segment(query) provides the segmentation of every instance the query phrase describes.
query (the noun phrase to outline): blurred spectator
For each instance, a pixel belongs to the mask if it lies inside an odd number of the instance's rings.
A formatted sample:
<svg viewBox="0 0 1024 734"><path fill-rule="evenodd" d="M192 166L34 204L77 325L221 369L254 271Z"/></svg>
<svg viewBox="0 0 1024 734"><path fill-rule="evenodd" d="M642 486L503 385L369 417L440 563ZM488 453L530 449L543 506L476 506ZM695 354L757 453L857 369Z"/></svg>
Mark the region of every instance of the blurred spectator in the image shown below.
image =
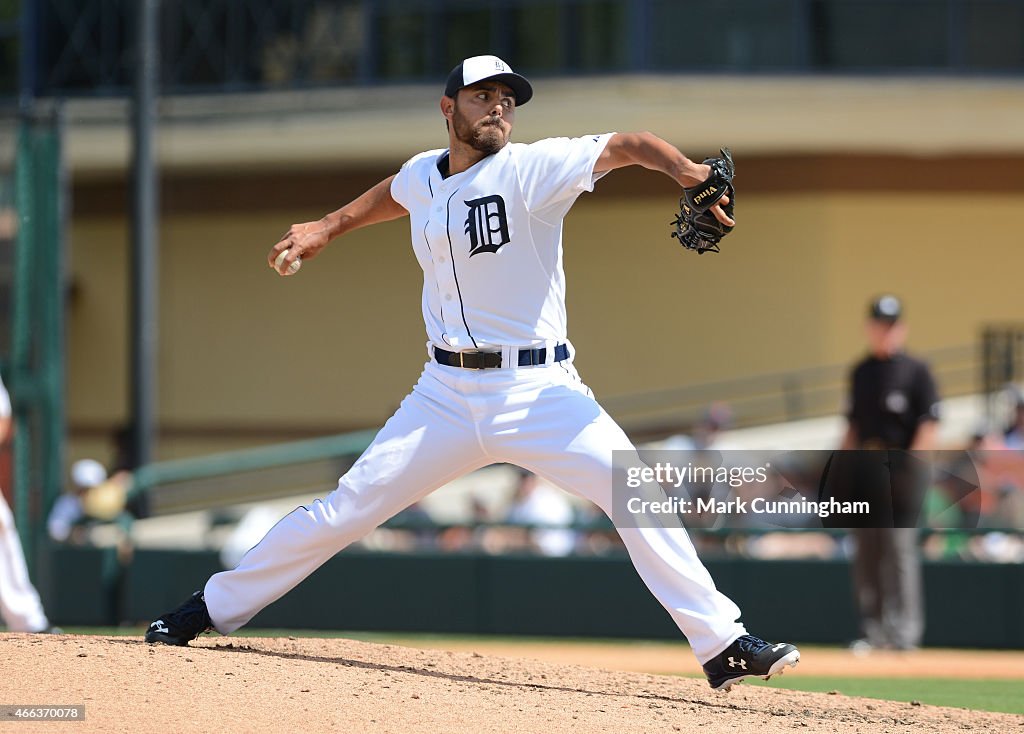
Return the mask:
<svg viewBox="0 0 1024 734"><path fill-rule="evenodd" d="M1023 440L1024 422L1021 396L1018 392L1015 396L1015 420L1002 436L995 432L976 432L968 449L979 474L979 527L1005 528L1010 531L998 530L971 537L967 543L968 557L982 562L1011 563L1024 563L1024 539L1018 531L1024 527L1024 459L1020 450L1024 443L1011 452L1004 449L1011 448L1003 442L1004 437L1009 443Z"/></svg>
<svg viewBox="0 0 1024 734"><path fill-rule="evenodd" d="M974 560L991 563L1024 563L1024 540L1019 533L994 531L971 539L970 546Z"/></svg>
<svg viewBox="0 0 1024 734"><path fill-rule="evenodd" d="M764 559L816 559L825 560L836 558L839 552L838 544L835 539L824 533L807 531L798 533L785 533L771 532L751 537L745 545L746 554L753 558Z"/></svg>
<svg viewBox="0 0 1024 734"><path fill-rule="evenodd" d="M507 535L502 528L490 528L491 519L487 507L477 495L471 494L469 498L470 510L469 525L457 525L445 527L437 534L436 543L444 551L465 551L482 550L487 553L498 554L506 551Z"/></svg>
<svg viewBox="0 0 1024 734"><path fill-rule="evenodd" d="M578 529L577 538L577 553L585 555L606 555L612 553L625 553L625 548L623 542L610 518L596 505L588 502L577 507L575 522Z"/></svg>
<svg viewBox="0 0 1024 734"><path fill-rule="evenodd" d="M58 628L52 627L44 611L39 596L30 579L23 551L12 513L2 493L0 493L0 616L10 632L61 632ZM11 435L12 417L10 397L0 378L0 444L5 443Z"/></svg>
<svg viewBox="0 0 1024 734"><path fill-rule="evenodd" d="M1004 449L1001 436L984 426L977 426L963 451L944 452L948 459L936 474L935 481L936 497L932 499L932 507L929 513L931 526L973 528L978 527L987 502L988 491L994 481L988 461L989 452Z"/></svg>
<svg viewBox="0 0 1024 734"><path fill-rule="evenodd" d="M972 433L967 443L966 450L973 452L990 451L999 451L1007 449L1004 439L997 432L992 430L986 425L979 425Z"/></svg>
<svg viewBox="0 0 1024 734"><path fill-rule="evenodd" d="M699 420L693 427L690 435L680 434L668 438L661 445L661 449L683 453L672 458L669 462L681 466L689 464L712 467L731 466L727 445L722 444L720 433L730 427L733 419L732 411L726 403L714 402L705 409ZM692 507L696 507L698 501L707 502L713 499L725 503L732 497L733 490L725 483L702 479L689 481L677 488L667 488L665 493L693 502ZM678 517L684 526L690 529L719 527L726 518L717 512L702 512L694 510ZM727 541L726 536L696 533L690 537L700 553L720 552Z"/></svg>
<svg viewBox="0 0 1024 734"><path fill-rule="evenodd" d="M683 450L727 449L719 441L720 433L731 426L733 419L732 409L725 403L721 402L715 402L708 406L697 423L693 428L690 435L682 434L671 436L663 442L660 448L667 450Z"/></svg>
<svg viewBox="0 0 1024 734"><path fill-rule="evenodd" d="M1024 528L1024 454L1019 450L1010 451L1003 441L1003 436L998 432L979 428L968 443L966 454L977 476L974 482L980 489L966 500L958 503L968 518L963 527Z"/></svg>
<svg viewBox="0 0 1024 734"><path fill-rule="evenodd" d="M1014 390L1014 411L1012 420L1005 430L1003 439L1006 448L1016 450L1020 450L1024 449L1024 395L1018 390Z"/></svg>
<svg viewBox="0 0 1024 734"><path fill-rule="evenodd" d="M927 450L934 447L940 402L934 379L927 365L903 351L907 333L901 301L891 294L871 301L866 329L870 354L856 365L852 373L847 432L841 448L858 450L841 470L834 461L830 475L848 483L854 491L870 494L872 517L866 524L876 527L854 527L856 546L853 562L854 582L864 638L854 643L855 652L878 648L913 649L920 645L924 627L923 594L916 513L919 485L914 460L901 461L907 450ZM884 481L872 482L874 470L882 470ZM891 523L879 515L891 513Z"/></svg>
<svg viewBox="0 0 1024 734"><path fill-rule="evenodd" d="M572 553L576 544L576 532L569 528L575 520L572 506L565 494L543 482L531 472L521 470L519 479L504 521L512 525L542 526L525 531L528 546L546 556L565 556Z"/></svg>
<svg viewBox="0 0 1024 734"><path fill-rule="evenodd" d="M60 543L69 542L80 543L84 542L84 534L80 532L82 522L85 518L82 498L87 491L107 481L107 473L102 464L92 459L81 459L72 465L70 473L70 484L66 491L58 498L51 509L47 523L48 533L53 540Z"/></svg>
<svg viewBox="0 0 1024 734"><path fill-rule="evenodd" d="M941 453L948 460L939 466L935 476L936 493L931 499L930 524L946 531L933 533L927 540L925 550L927 557L936 559L947 558L975 561L1017 562L1018 547L1024 542L1018 532L1024 525L1024 452L1006 450L1002 430L994 430L987 425L980 425L975 429L963 452L955 451ZM969 531L980 528L1010 529L1009 534L997 530L992 534L979 535ZM969 532L954 532L959 528Z"/></svg>
<svg viewBox="0 0 1024 734"><path fill-rule="evenodd" d="M438 544L438 529L436 521L424 507L422 503L417 501L399 512L370 535L386 534L386 543L383 549L394 551L415 551L435 548Z"/></svg>
<svg viewBox="0 0 1024 734"><path fill-rule="evenodd" d="M100 463L92 459L81 459L71 466L69 487L56 501L50 511L47 522L48 533L54 541L81 545L89 542L88 531L90 521L110 522L117 518L126 508L126 497L132 476L126 471L120 471L108 477L106 470Z"/></svg>

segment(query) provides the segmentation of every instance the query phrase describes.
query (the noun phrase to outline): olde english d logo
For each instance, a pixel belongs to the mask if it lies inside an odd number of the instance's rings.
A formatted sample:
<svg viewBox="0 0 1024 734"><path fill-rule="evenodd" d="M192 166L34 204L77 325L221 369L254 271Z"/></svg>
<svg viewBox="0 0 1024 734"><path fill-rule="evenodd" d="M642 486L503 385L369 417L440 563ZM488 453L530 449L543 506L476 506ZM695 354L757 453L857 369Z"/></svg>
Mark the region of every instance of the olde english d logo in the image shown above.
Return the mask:
<svg viewBox="0 0 1024 734"><path fill-rule="evenodd" d="M470 237L470 256L483 252L495 253L503 245L510 241L505 203L500 195L492 195L464 202L469 208L464 230Z"/></svg>

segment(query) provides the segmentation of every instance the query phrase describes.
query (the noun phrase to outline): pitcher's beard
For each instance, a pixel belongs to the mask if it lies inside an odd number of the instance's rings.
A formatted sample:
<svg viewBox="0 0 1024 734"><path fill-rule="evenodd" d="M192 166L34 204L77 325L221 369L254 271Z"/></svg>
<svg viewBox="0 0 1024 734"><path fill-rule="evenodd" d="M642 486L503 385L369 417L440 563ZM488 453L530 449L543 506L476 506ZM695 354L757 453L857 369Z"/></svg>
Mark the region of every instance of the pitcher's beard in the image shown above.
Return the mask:
<svg viewBox="0 0 1024 734"><path fill-rule="evenodd" d="M456 115L454 119L454 126L456 138L484 155L491 155L501 150L507 142L503 130L500 125L488 124L480 124L474 128Z"/></svg>

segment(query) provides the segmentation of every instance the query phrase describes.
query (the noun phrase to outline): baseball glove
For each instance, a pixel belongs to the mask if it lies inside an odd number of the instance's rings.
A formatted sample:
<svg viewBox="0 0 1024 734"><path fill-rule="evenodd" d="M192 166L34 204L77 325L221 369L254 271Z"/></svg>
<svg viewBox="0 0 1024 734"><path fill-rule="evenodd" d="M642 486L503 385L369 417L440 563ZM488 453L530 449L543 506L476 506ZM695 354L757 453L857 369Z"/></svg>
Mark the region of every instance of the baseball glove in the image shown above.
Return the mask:
<svg viewBox="0 0 1024 734"><path fill-rule="evenodd" d="M728 148L721 148L721 158L708 158L702 162L712 167L708 178L697 186L684 189L680 202L680 211L673 222L674 230L671 235L679 240L683 247L701 254L708 252L720 252L719 243L733 228L718 221L709 209L728 193L729 203L722 207L729 217L733 218L735 199L733 180L735 173L732 157Z"/></svg>

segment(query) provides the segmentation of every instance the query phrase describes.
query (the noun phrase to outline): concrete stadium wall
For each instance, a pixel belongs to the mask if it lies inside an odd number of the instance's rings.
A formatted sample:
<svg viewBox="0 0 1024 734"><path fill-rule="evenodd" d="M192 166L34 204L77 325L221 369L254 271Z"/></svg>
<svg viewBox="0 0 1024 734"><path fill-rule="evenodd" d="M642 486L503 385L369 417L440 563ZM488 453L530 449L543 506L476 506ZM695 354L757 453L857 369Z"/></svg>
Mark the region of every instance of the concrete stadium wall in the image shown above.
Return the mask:
<svg viewBox="0 0 1024 734"><path fill-rule="evenodd" d="M643 170L614 171L578 202L565 227L570 335L579 352L577 367L599 397L848 361L861 353L863 309L869 296L893 289L907 298L912 348L929 349L971 343L986 322L1024 321L1019 291L1024 255L1018 239L1024 228L1024 158L1007 157L986 178L976 172L960 187L952 172L985 167L969 158L756 157L740 160L739 226L721 254L698 258L682 251L667 234L677 193L671 182ZM426 356L419 306L422 278L410 250L406 220L367 229L336 243L293 279L279 279L265 266L264 254L291 223L315 218L352 198L393 168L173 175L164 181L160 271L160 458L191 455L382 423L412 385ZM76 181L70 232L72 296L68 325L68 411L72 440L69 456L111 457L111 434L127 417L128 233L125 180L86 178Z"/></svg>

